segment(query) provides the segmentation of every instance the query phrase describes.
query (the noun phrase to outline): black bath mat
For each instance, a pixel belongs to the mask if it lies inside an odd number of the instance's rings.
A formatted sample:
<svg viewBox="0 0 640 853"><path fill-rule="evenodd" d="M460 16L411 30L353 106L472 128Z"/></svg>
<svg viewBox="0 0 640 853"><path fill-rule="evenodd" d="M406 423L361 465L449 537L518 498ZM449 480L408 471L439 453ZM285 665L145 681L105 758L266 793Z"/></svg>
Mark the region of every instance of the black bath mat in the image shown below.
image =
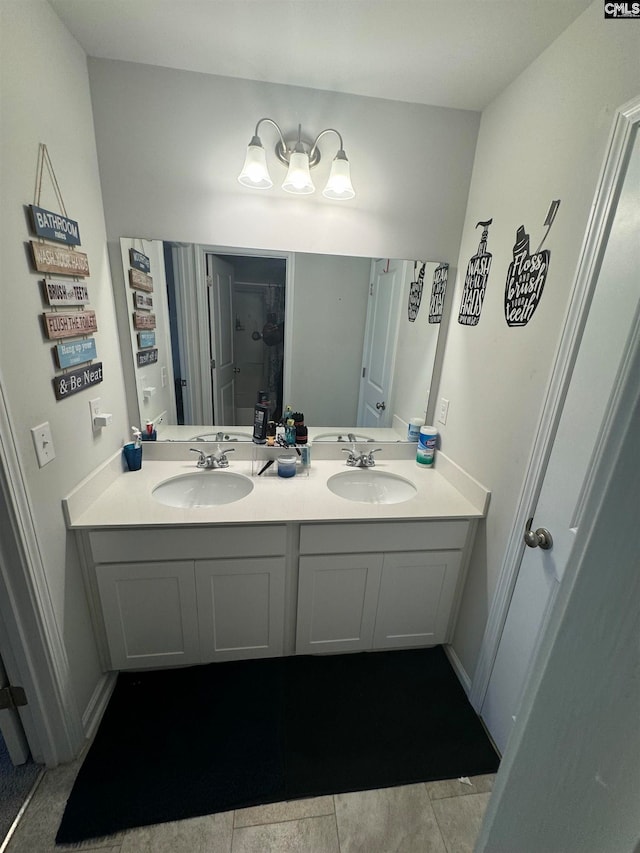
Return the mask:
<svg viewBox="0 0 640 853"><path fill-rule="evenodd" d="M74 785L55 841L68 844L111 834L126 828L177 820L270 802L496 772L499 760L440 646L436 648L323 656L303 656L223 663L155 672L121 673L103 720Z"/></svg>

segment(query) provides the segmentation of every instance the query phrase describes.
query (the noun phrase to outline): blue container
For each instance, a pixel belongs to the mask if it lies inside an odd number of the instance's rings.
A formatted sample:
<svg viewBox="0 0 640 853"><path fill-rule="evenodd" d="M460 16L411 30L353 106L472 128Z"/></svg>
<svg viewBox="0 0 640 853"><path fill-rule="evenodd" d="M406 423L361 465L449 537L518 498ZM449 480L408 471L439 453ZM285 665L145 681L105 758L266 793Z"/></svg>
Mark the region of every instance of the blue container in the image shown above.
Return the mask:
<svg viewBox="0 0 640 853"><path fill-rule="evenodd" d="M142 466L142 446L136 447L135 443L129 443L123 446L123 453L128 467L130 471L140 470Z"/></svg>
<svg viewBox="0 0 640 853"><path fill-rule="evenodd" d="M278 462L278 468L277 470L278 476L287 478L295 476L296 472L296 455L283 455L278 457L277 464Z"/></svg>

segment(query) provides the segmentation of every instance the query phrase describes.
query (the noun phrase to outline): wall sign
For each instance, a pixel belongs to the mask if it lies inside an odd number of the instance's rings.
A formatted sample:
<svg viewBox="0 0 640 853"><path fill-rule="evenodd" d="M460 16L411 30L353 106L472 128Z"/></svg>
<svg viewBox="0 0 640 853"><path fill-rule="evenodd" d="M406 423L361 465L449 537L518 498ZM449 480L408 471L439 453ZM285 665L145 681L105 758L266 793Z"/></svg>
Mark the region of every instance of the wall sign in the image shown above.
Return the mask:
<svg viewBox="0 0 640 853"><path fill-rule="evenodd" d="M158 360L158 349L150 349L146 350L136 353L137 365L139 367L145 366L149 364L156 363Z"/></svg>
<svg viewBox="0 0 640 853"><path fill-rule="evenodd" d="M79 227L77 222L59 214L43 209L35 205L29 205L34 229L37 236L47 239L64 243L70 245L80 245L81 243L79 232Z"/></svg>
<svg viewBox="0 0 640 853"><path fill-rule="evenodd" d="M64 369L93 360L97 357L95 340L92 338L74 342L57 344L54 351L56 356L57 363L60 368Z"/></svg>
<svg viewBox="0 0 640 853"><path fill-rule="evenodd" d="M49 339L55 339L71 337L75 337L97 331L97 323L96 316L94 311L80 311L71 313L44 313L43 316L45 332Z"/></svg>
<svg viewBox="0 0 640 853"><path fill-rule="evenodd" d="M149 292L153 291L153 281L152 277L136 269L129 269L129 277L130 285L132 288Z"/></svg>
<svg viewBox="0 0 640 853"><path fill-rule="evenodd" d="M63 281L50 279L43 279L42 284L44 297L48 304L52 306L76 306L83 305L89 302L88 288L84 283Z"/></svg>
<svg viewBox="0 0 640 853"><path fill-rule="evenodd" d="M155 331L142 331L138 333L138 345L140 349L146 348L150 347L155 346Z"/></svg>
<svg viewBox="0 0 640 853"><path fill-rule="evenodd" d="M410 284L408 304L408 318L410 322L415 322L421 302L424 283L424 279L426 266L426 262L414 261L414 273L412 282Z"/></svg>
<svg viewBox="0 0 640 853"><path fill-rule="evenodd" d="M525 232L524 225L519 226L516 233L516 240L513 250L513 259L508 269L505 288L504 306L506 323L510 326L525 326L534 314L539 304L547 277L550 259L550 250L540 250L555 218L561 200L553 200L544 223L547 229L536 251L530 255L530 246L529 235Z"/></svg>
<svg viewBox="0 0 640 853"><path fill-rule="evenodd" d="M483 229L477 253L470 259L467 269L464 287L461 299L458 322L464 325L477 325L479 321L492 260L492 255L487 250L488 227L492 224L492 219L478 222L476 228L482 225Z"/></svg>
<svg viewBox="0 0 640 853"><path fill-rule="evenodd" d="M153 310L153 296L144 293L136 292L133 294L134 300L134 308L144 310Z"/></svg>
<svg viewBox="0 0 640 853"><path fill-rule="evenodd" d="M103 366L101 361L90 366L73 371L57 377L53 377L54 392L57 400L61 400L89 387L96 385L103 381Z"/></svg>
<svg viewBox="0 0 640 853"><path fill-rule="evenodd" d="M30 241L34 263L36 271L71 275L72 276L84 277L89 275L88 259L86 254L47 244Z"/></svg>
<svg viewBox="0 0 640 853"><path fill-rule="evenodd" d="M442 317L443 307L448 278L448 273L449 265L445 263L439 265L434 272L430 301L428 322L431 324L440 324Z"/></svg>
<svg viewBox="0 0 640 853"><path fill-rule="evenodd" d="M129 248L130 266L145 273L150 273L150 258L134 248Z"/></svg>
<svg viewBox="0 0 640 853"><path fill-rule="evenodd" d="M156 328L156 318L154 314L135 312L133 315L134 328L137 330L144 330L148 329L152 330Z"/></svg>

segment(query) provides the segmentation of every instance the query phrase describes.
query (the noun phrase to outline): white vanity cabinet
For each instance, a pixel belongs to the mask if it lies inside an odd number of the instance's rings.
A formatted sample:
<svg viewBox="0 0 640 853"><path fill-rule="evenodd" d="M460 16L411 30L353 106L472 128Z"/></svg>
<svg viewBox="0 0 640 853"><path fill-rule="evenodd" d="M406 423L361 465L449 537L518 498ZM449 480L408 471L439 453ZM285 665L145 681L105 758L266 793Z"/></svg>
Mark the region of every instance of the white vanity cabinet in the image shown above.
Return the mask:
<svg viewBox="0 0 640 853"><path fill-rule="evenodd" d="M89 584L95 622L103 639L103 657L106 668L118 670L193 664L214 661L279 655L283 653L286 532L285 524L171 529L91 530L85 541L92 567Z"/></svg>
<svg viewBox="0 0 640 853"><path fill-rule="evenodd" d="M465 519L446 521L324 524L301 525L296 646L296 653L333 652L432 645L447 642L459 583L463 551L473 532L474 522Z"/></svg>

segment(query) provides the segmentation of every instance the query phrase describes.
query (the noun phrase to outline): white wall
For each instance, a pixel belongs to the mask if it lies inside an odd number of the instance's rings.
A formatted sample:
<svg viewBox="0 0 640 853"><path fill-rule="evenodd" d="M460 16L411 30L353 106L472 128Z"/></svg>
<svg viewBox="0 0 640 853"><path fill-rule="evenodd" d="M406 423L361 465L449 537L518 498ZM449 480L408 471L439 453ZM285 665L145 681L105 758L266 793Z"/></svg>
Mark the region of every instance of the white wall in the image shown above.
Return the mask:
<svg viewBox="0 0 640 853"><path fill-rule="evenodd" d="M108 238L110 242L125 234L223 246L353 255L450 260L457 255L479 120L478 113L402 103L106 60L89 59L89 66ZM266 192L251 191L237 182L247 145L259 118L269 116L280 123L286 133L297 130L298 121L313 136L325 127L335 127L342 133L357 195L353 202L333 202L324 198L318 189L313 197L295 198L278 188L286 170L270 155L278 137L267 123L260 130L273 167L274 189ZM325 177L334 154L332 134L321 143L324 160L313 174Z"/></svg>
<svg viewBox="0 0 640 853"><path fill-rule="evenodd" d="M306 425L349 427L356 423L365 324L371 267L370 259L296 253L294 257L293 336L294 343L291 370L292 400L285 400L284 404L304 413Z"/></svg>
<svg viewBox="0 0 640 853"><path fill-rule="evenodd" d="M640 69L638 27L615 26L603 19L602 3L596 2L483 112L458 266L458 273L439 393L451 401L447 426L440 425L442 450L493 491L485 530L478 538L471 563L453 646L468 674L472 677L491 599L496 584L564 316L615 109L637 94ZM524 225L535 249L543 236L543 222L552 198L562 201L545 247L551 251L550 270L539 307L526 327L509 329L504 318L503 302L506 275L518 226ZM478 221L493 217L488 243L493 260L480 323L474 327L459 325L457 317L467 264L479 245Z"/></svg>
<svg viewBox="0 0 640 853"><path fill-rule="evenodd" d="M60 499L122 444L127 429L121 360L118 347L85 55L45 1L1 2L2 26L1 228L2 284L0 291L0 379L7 397L14 437L31 503L51 601L69 660L70 686L82 714L101 675L75 545L65 528ZM98 357L105 367L103 383L57 403L51 381L56 372L51 353L53 344L42 336L40 316L45 309L38 282L44 275L33 272L25 246L30 237L25 208L33 199L39 142L47 144L69 216L79 222L83 250L88 256L91 275L88 281L91 307L96 312L99 330L95 335ZM57 458L42 469L38 469L29 428L45 421L50 422ZM113 425L95 436L91 427L88 400L99 395L103 410L114 413ZM58 211L50 183L45 178L40 206Z"/></svg>

